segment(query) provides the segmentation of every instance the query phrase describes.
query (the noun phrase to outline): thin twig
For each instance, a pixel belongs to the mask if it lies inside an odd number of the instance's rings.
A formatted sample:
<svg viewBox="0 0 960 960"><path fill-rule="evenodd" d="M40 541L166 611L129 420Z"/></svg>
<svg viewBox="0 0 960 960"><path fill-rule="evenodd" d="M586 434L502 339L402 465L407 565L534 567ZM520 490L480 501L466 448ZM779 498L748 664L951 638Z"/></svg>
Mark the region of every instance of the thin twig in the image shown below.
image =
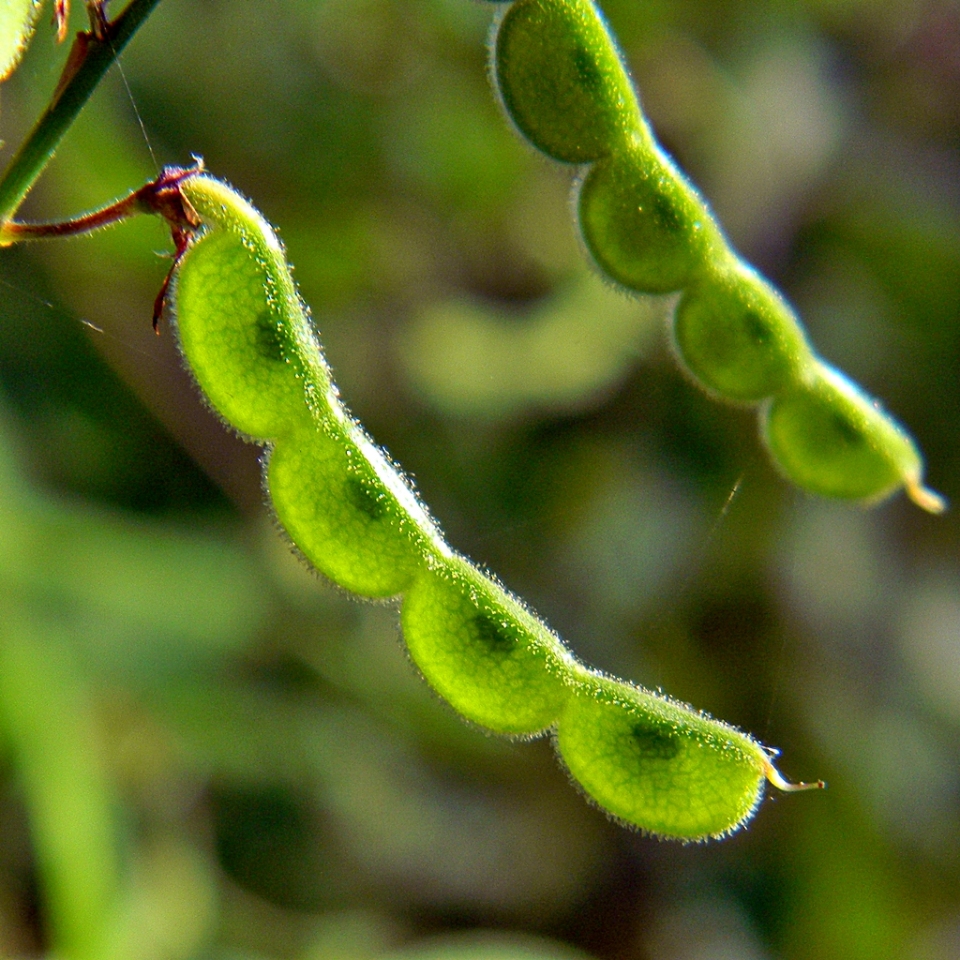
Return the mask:
<svg viewBox="0 0 960 960"><path fill-rule="evenodd" d="M0 223L10 220L52 157L64 136L111 65L160 0L132 0L120 16L109 24L105 36L100 38L92 33L79 33L69 57L63 77L51 102L13 159L0 181Z"/></svg>

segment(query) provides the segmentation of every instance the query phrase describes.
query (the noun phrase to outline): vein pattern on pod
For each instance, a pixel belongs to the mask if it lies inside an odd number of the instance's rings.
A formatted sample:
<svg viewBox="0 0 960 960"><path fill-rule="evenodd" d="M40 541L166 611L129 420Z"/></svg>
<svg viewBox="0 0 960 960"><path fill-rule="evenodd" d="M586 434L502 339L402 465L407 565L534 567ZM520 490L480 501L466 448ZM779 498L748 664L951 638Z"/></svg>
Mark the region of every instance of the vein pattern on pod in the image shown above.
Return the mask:
<svg viewBox="0 0 960 960"><path fill-rule="evenodd" d="M800 487L819 495L876 503L902 488L921 507L936 514L946 507L942 498L922 485L923 461L910 435L872 400L830 368L814 353L794 312L778 293L736 256L700 196L657 145L647 125L616 44L593 0L518 0L500 6L491 51L491 72L505 111L523 138L555 160L580 166L574 205L583 244L602 274L631 291L650 294L681 292L673 325L673 347L683 370L710 394L733 403L761 404L761 434L777 470ZM801 422L808 413L815 422L808 430Z"/></svg>

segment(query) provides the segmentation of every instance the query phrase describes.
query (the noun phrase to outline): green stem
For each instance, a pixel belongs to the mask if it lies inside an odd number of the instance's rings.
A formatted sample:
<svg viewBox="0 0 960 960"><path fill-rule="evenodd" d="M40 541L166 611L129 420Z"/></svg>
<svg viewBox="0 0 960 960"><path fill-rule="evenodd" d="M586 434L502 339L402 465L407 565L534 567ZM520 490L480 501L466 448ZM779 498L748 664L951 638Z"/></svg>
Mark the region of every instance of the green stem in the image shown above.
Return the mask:
<svg viewBox="0 0 960 960"><path fill-rule="evenodd" d="M132 0L121 15L111 23L107 35L101 40L91 34L79 35L77 43L85 46L75 46L69 58L79 60L69 78L55 94L53 99L8 167L0 183L0 223L12 218L25 197L49 162L64 136L111 65L160 0Z"/></svg>

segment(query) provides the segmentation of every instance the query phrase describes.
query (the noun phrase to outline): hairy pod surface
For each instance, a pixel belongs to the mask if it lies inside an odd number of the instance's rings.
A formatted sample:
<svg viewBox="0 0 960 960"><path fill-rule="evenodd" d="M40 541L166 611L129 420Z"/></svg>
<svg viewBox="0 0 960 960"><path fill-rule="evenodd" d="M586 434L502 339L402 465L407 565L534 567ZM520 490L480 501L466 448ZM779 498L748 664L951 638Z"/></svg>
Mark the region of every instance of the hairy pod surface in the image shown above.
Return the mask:
<svg viewBox="0 0 960 960"><path fill-rule="evenodd" d="M180 260L177 271L178 332L184 352L191 357L192 371L214 408L237 430L256 440L269 441L291 432L310 414L305 402L307 386L325 411L338 404L321 350L301 304L279 240L261 215L244 199L211 176L187 178L180 189L204 223L216 223L219 228L194 238Z"/></svg>
<svg viewBox="0 0 960 960"><path fill-rule="evenodd" d="M769 760L762 747L750 737L687 707L623 682L582 671L577 678L574 694L568 699L558 725L556 739L560 756L572 775L603 808L630 824L642 813L644 828L656 834L681 839L702 839L721 836L737 828L752 815L759 802Z"/></svg>
<svg viewBox="0 0 960 960"><path fill-rule="evenodd" d="M275 514L299 552L319 571L344 588L367 597L401 596L401 623L410 656L431 686L465 718L499 734L530 737L556 728L558 748L569 771L596 803L624 822L664 836L690 840L722 835L739 827L757 806L762 775L775 776L760 745L744 734L653 693L590 673L534 614L493 579L450 548L405 479L342 407L311 323L273 230L244 198L207 174L189 172L177 183L198 218L175 269L176 316L182 352L212 407L235 429L268 447L265 465L266 486Z"/></svg>
<svg viewBox="0 0 960 960"><path fill-rule="evenodd" d="M835 388L830 378L810 373L818 362L793 311L766 282L739 261L699 195L657 145L649 129L614 40L592 0L516 0L501 14L491 53L491 71L507 115L530 144L557 160L582 165L575 207L580 233L588 254L605 276L631 291L649 294L683 292L674 319L673 342L682 365L707 392L732 403L762 404L762 433L781 473L797 485L819 495L874 502L902 488L923 508L937 513L945 507L942 498L922 486L922 459L905 431L860 390ZM849 425L845 447L840 423Z"/></svg>
<svg viewBox="0 0 960 960"><path fill-rule="evenodd" d="M701 199L683 178L659 154L640 142L634 141L626 148L594 164L580 186L577 205L581 232L585 246L603 273L631 290L647 293L667 293L684 288L698 272L704 269L722 248L720 233Z"/></svg>
<svg viewBox="0 0 960 960"><path fill-rule="evenodd" d="M402 610L403 631L410 655L430 684L464 717L499 734L534 735L553 726L570 691L566 679L572 658L556 637L512 596L462 558L455 555L435 564L434 569L420 575L405 597Z"/></svg>
<svg viewBox="0 0 960 960"><path fill-rule="evenodd" d="M496 34L494 75L504 106L519 130L534 146L555 159L570 163L583 163L606 156L634 136L647 133L628 75L596 7L588 0L517 0L503 15Z"/></svg>

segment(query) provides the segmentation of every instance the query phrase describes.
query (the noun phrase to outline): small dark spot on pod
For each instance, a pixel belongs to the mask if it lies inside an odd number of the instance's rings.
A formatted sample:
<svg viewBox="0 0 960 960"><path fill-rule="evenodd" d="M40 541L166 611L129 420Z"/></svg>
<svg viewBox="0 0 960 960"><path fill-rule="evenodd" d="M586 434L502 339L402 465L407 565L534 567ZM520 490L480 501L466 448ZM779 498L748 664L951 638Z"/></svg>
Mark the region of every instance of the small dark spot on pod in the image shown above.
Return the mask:
<svg viewBox="0 0 960 960"><path fill-rule="evenodd" d="M584 46L578 46L573 54L573 60L581 87L587 90L596 91L601 87L602 77L594 56L592 52Z"/></svg>
<svg viewBox="0 0 960 960"><path fill-rule="evenodd" d="M256 318L255 335L257 348L262 357L275 362L283 362L285 358L282 346L281 335L278 320L272 312L267 309L260 312Z"/></svg>
<svg viewBox="0 0 960 960"><path fill-rule="evenodd" d="M506 653L513 650L518 640L500 624L487 615L480 613L473 620L473 625L478 637L491 651L499 653Z"/></svg>
<svg viewBox="0 0 960 960"><path fill-rule="evenodd" d="M374 520L379 520L385 512L383 492L375 481L365 478L350 476L346 481L346 491L351 503L369 517Z"/></svg>
<svg viewBox="0 0 960 960"><path fill-rule="evenodd" d="M671 760L679 753L679 738L668 731L642 722L636 722L632 729L633 748L643 760Z"/></svg>

